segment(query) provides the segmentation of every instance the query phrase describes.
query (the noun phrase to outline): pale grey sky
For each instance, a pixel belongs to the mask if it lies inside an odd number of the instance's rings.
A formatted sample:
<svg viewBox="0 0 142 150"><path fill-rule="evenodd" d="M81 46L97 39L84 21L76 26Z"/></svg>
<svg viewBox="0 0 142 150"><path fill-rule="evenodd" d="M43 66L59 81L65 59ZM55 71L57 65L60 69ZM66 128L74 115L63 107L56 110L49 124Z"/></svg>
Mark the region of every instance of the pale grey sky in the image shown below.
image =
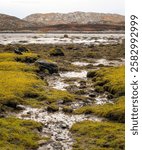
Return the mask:
<svg viewBox="0 0 142 150"><path fill-rule="evenodd" d="M65 13L77 11L92 12L111 13L116 13L120 14L125 15L125 11L124 0L0 0L0 13L8 14L11 15L16 16L20 18L22 18L30 14L35 13L43 13L56 12Z"/></svg>

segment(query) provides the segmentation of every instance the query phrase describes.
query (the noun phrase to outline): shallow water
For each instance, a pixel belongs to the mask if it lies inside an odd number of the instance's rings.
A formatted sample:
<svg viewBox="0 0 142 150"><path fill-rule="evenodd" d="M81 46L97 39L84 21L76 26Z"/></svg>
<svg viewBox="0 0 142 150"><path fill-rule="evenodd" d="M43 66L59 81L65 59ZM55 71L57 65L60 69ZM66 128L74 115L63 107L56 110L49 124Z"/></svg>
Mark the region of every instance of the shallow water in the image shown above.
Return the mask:
<svg viewBox="0 0 142 150"><path fill-rule="evenodd" d="M95 63L91 62L92 63L86 62L77 62L79 61L71 63L76 66L81 66L79 67L91 65L96 66L101 65L99 64L106 66L119 66L124 64L125 62L125 60L123 59L118 60L114 60L100 59L95 59L93 60L94 62Z"/></svg>
<svg viewBox="0 0 142 150"><path fill-rule="evenodd" d="M87 71L85 70L83 70L79 72L71 71L73 72L64 72L60 73L60 76L63 78L86 78L87 76Z"/></svg>
<svg viewBox="0 0 142 150"><path fill-rule="evenodd" d="M44 109L40 109L28 107L25 107L25 110L18 114L17 117L23 119L32 120L43 123L44 125L44 127L42 131L42 136L46 137L47 136L51 136L51 141L48 143L47 143L40 147L39 148L38 150L70 150L72 149L72 145L74 141L71 134L69 130L74 123L86 120L99 121L103 120L102 119L95 116L89 115L74 115L66 114L61 111L60 111L56 113L49 113Z"/></svg>
<svg viewBox="0 0 142 150"><path fill-rule="evenodd" d="M28 44L32 43L41 44L76 44L74 43L83 44L97 44L104 43L102 44L116 43L120 42L121 39L124 39L124 34L68 34L69 37L68 38L64 38L64 34L52 34L46 33L48 34L29 33L0 33L0 44L20 44Z"/></svg>

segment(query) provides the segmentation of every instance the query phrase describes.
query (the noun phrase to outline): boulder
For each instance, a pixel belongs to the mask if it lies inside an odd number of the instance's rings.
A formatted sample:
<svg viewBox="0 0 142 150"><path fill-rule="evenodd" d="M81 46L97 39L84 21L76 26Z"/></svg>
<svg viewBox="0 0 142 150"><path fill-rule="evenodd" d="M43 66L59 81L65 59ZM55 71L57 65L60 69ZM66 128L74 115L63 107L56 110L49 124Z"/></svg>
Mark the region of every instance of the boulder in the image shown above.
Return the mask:
<svg viewBox="0 0 142 150"><path fill-rule="evenodd" d="M23 52L28 52L29 50L25 47L19 47L17 48L13 51L17 54L18 54L22 55Z"/></svg>
<svg viewBox="0 0 142 150"><path fill-rule="evenodd" d="M42 60L38 60L35 62L39 67L40 71L42 71L49 70L47 71L51 74L56 73L58 73L58 67L56 63L46 62L48 61Z"/></svg>
<svg viewBox="0 0 142 150"><path fill-rule="evenodd" d="M64 38L68 38L70 37L66 34L65 33Z"/></svg>
<svg viewBox="0 0 142 150"><path fill-rule="evenodd" d="M62 49L58 48L54 48L52 49L51 49L49 53L51 57L52 56L64 56L64 53Z"/></svg>

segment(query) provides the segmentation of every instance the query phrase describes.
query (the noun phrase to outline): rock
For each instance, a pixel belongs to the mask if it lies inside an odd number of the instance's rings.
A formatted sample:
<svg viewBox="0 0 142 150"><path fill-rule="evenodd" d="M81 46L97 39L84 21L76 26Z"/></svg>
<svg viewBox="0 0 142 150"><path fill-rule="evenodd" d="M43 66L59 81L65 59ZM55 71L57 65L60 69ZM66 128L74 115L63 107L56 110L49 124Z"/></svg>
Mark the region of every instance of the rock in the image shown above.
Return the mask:
<svg viewBox="0 0 142 150"><path fill-rule="evenodd" d="M18 110L25 110L25 106L21 105L17 105L16 108Z"/></svg>
<svg viewBox="0 0 142 150"><path fill-rule="evenodd" d="M13 51L17 54L23 55L21 54L24 52L28 52L29 50L25 47L21 47L17 48Z"/></svg>
<svg viewBox="0 0 142 150"><path fill-rule="evenodd" d="M90 71L87 73L87 77L90 78L92 78L96 76L97 75L95 69L94 71Z"/></svg>
<svg viewBox="0 0 142 150"><path fill-rule="evenodd" d="M16 49L13 51L17 54L22 55L22 52L21 52Z"/></svg>
<svg viewBox="0 0 142 150"><path fill-rule="evenodd" d="M66 34L65 33L64 38L68 38L70 37Z"/></svg>
<svg viewBox="0 0 142 150"><path fill-rule="evenodd" d="M87 82L83 81L78 82L80 83L80 87L79 88L81 89L86 88L86 83Z"/></svg>
<svg viewBox="0 0 142 150"><path fill-rule="evenodd" d="M106 65L102 64L98 64L97 67L104 67Z"/></svg>
<svg viewBox="0 0 142 150"><path fill-rule="evenodd" d="M65 103L64 102L63 100L60 100L56 103L61 104Z"/></svg>
<svg viewBox="0 0 142 150"><path fill-rule="evenodd" d="M51 49L49 53L51 57L52 56L64 56L64 53L62 49L58 48L54 48L52 49Z"/></svg>
<svg viewBox="0 0 142 150"><path fill-rule="evenodd" d="M91 93L90 92L89 97L96 97L96 94L95 93Z"/></svg>
<svg viewBox="0 0 142 150"><path fill-rule="evenodd" d="M9 100L5 102L4 105L5 105L12 108L16 109L16 108L19 103L15 100L16 101L12 100L14 101L10 100L12 101Z"/></svg>
<svg viewBox="0 0 142 150"><path fill-rule="evenodd" d="M62 150L64 148L62 146L59 142L57 143L58 142L54 143L51 144L54 150Z"/></svg>
<svg viewBox="0 0 142 150"><path fill-rule="evenodd" d="M38 60L35 62L39 67L40 71L43 71L48 70L50 74L57 73L58 73L58 68L57 64L45 61L46 60Z"/></svg>
<svg viewBox="0 0 142 150"><path fill-rule="evenodd" d="M90 44L89 46L88 44L88 48L94 48L94 44Z"/></svg>
<svg viewBox="0 0 142 150"><path fill-rule="evenodd" d="M0 118L5 118L6 116L7 115L2 113L2 115L0 112Z"/></svg>
<svg viewBox="0 0 142 150"><path fill-rule="evenodd" d="M60 122L60 128L64 129L68 129L70 127L68 125L63 122Z"/></svg>
<svg viewBox="0 0 142 150"><path fill-rule="evenodd" d="M40 140L39 142L38 140L38 145L41 146L47 143L47 141L45 140Z"/></svg>
<svg viewBox="0 0 142 150"><path fill-rule="evenodd" d="M27 113L28 115L32 115L33 112L32 111L28 111Z"/></svg>

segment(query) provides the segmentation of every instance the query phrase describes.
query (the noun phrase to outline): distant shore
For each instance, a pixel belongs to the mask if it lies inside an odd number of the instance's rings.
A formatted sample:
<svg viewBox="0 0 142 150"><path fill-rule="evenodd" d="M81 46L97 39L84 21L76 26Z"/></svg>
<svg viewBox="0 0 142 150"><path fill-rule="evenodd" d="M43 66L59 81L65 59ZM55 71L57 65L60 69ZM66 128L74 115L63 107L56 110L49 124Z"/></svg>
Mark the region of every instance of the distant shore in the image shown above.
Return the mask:
<svg viewBox="0 0 142 150"><path fill-rule="evenodd" d="M118 31L51 31L47 32L33 31L29 31L25 30L27 31L0 31L0 34L7 33L17 33L18 34L23 33L28 34L26 33L31 33L36 34L34 33L39 34L37 33L42 34L125 34L125 31L124 30Z"/></svg>

